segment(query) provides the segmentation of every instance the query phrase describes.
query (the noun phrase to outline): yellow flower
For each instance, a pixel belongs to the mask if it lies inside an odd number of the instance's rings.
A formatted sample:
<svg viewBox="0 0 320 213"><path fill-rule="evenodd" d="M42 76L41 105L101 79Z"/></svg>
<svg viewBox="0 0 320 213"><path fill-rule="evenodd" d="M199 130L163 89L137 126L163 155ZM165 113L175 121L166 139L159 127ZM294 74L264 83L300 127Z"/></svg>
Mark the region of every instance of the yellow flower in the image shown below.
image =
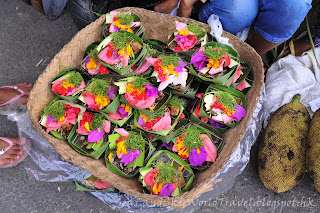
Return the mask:
<svg viewBox="0 0 320 213"><path fill-rule="evenodd" d="M125 47L123 48L122 49L118 51L118 54L123 57L125 56L125 52L126 48Z"/></svg>
<svg viewBox="0 0 320 213"><path fill-rule="evenodd" d="M74 88L75 86L75 85L67 81L63 81L61 84L61 86L67 89L71 87Z"/></svg>
<svg viewBox="0 0 320 213"><path fill-rule="evenodd" d="M173 162L174 164L173 160L170 165L171 166L173 166Z"/></svg>
<svg viewBox="0 0 320 213"><path fill-rule="evenodd" d="M220 63L219 60L208 59L209 64L208 62L207 67L208 68L212 68L210 67L219 68L220 67Z"/></svg>
<svg viewBox="0 0 320 213"><path fill-rule="evenodd" d="M65 120L65 116L62 116L58 121L58 123L60 123L64 121Z"/></svg>
<svg viewBox="0 0 320 213"><path fill-rule="evenodd" d="M126 49L127 55L130 56L131 56L133 52L132 49L130 45L128 45Z"/></svg>
<svg viewBox="0 0 320 213"><path fill-rule="evenodd" d="M144 122L146 122L150 119L149 116L146 115L142 113L140 113L140 115L143 119Z"/></svg>
<svg viewBox="0 0 320 213"><path fill-rule="evenodd" d="M90 132L91 132L91 130L88 122L85 122L84 126L87 131Z"/></svg>
<svg viewBox="0 0 320 213"><path fill-rule="evenodd" d="M154 184L153 189L152 187L154 194L158 194L161 190L163 186L162 184L158 184ZM156 186L158 185L158 187Z"/></svg>
<svg viewBox="0 0 320 213"><path fill-rule="evenodd" d="M133 32L130 27L127 26L122 24L118 21L114 21L113 24L117 27L123 30L127 29L128 32L133 33Z"/></svg>
<svg viewBox="0 0 320 213"><path fill-rule="evenodd" d="M97 95L95 99L95 102L100 106L98 107L102 108L106 106L110 103L110 99L109 101L108 98L100 95Z"/></svg>
<svg viewBox="0 0 320 213"><path fill-rule="evenodd" d="M189 153L187 149L184 145L182 139L181 141L180 137L177 138L177 143L175 145L178 150L178 155L186 156L187 159L189 157Z"/></svg>
<svg viewBox="0 0 320 213"><path fill-rule="evenodd" d="M179 169L177 170L182 171L182 169L183 169L185 165L183 165L177 168Z"/></svg>
<svg viewBox="0 0 320 213"><path fill-rule="evenodd" d="M131 106L129 105L125 105L125 112L129 112L131 110Z"/></svg>
<svg viewBox="0 0 320 213"><path fill-rule="evenodd" d="M197 150L197 154L200 154L200 150L198 146Z"/></svg>
<svg viewBox="0 0 320 213"><path fill-rule="evenodd" d="M113 153L109 153L108 158L110 163L113 163L111 161L114 155Z"/></svg>
<svg viewBox="0 0 320 213"><path fill-rule="evenodd" d="M178 30L178 32L181 36L185 36L190 34L189 30L187 29L186 29L182 31L180 30Z"/></svg>
<svg viewBox="0 0 320 213"><path fill-rule="evenodd" d="M94 58L90 58L90 60L87 65L87 68L90 69L96 69L98 66L95 61Z"/></svg>
<svg viewBox="0 0 320 213"><path fill-rule="evenodd" d="M153 113L154 111L154 110L152 106L150 106L149 108Z"/></svg>
<svg viewBox="0 0 320 213"><path fill-rule="evenodd" d="M120 154L127 154L127 151L125 146L124 141L120 141L122 142L117 143L117 152L115 153Z"/></svg>
<svg viewBox="0 0 320 213"><path fill-rule="evenodd" d="M225 111L223 112L229 116L232 114L235 114L235 111L233 110L231 110L223 105L222 105L224 109L223 111Z"/></svg>

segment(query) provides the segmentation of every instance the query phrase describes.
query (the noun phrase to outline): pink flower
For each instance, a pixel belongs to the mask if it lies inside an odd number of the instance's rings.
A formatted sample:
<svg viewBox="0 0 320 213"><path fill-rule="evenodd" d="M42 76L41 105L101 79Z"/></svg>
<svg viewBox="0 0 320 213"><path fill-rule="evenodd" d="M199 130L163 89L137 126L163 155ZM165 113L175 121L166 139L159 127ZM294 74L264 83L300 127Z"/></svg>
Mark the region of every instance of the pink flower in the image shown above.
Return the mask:
<svg viewBox="0 0 320 213"><path fill-rule="evenodd" d="M169 112L167 112L166 111L165 116L164 116L156 123L155 124L152 128L152 130L157 131L157 132L163 130L167 130L171 129L171 117Z"/></svg>
<svg viewBox="0 0 320 213"><path fill-rule="evenodd" d="M235 83L240 76L241 74L241 66L239 66L236 71L235 75L231 83L233 83L231 84Z"/></svg>
<svg viewBox="0 0 320 213"><path fill-rule="evenodd" d="M207 153L207 156L206 161L213 162L215 162L217 155L217 150L215 146L208 136L205 134L201 134L200 136L203 140L204 147L203 145L203 147Z"/></svg>
<svg viewBox="0 0 320 213"><path fill-rule="evenodd" d="M125 94L125 98L129 103L130 104L137 107L137 108L144 109L151 107L155 102L156 98L157 97L151 96L150 95L147 99L143 100L138 100L132 95L130 95L127 91Z"/></svg>
<svg viewBox="0 0 320 213"><path fill-rule="evenodd" d="M126 137L130 135L129 134L125 129L121 128L118 128L114 130L116 131L116 132L122 136Z"/></svg>
<svg viewBox="0 0 320 213"><path fill-rule="evenodd" d="M241 91L247 87L246 84L245 80L243 80L241 84L240 84L235 88L240 91Z"/></svg>

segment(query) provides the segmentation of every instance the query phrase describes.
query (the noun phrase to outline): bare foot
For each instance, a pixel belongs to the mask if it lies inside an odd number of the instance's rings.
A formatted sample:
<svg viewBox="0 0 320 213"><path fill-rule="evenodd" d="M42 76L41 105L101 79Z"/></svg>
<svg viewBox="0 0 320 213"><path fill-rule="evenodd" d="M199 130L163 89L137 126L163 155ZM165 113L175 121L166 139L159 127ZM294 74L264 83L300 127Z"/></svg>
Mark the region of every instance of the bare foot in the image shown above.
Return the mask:
<svg viewBox="0 0 320 213"><path fill-rule="evenodd" d="M300 56L303 52L307 51L312 48L311 44L306 41L306 36L305 36L303 37L302 37L298 39L293 41L295 53L296 56ZM286 56L290 54L290 50L288 45L285 49L284 54L284 56Z"/></svg>
<svg viewBox="0 0 320 213"><path fill-rule="evenodd" d="M154 7L154 11L159 12L166 12L164 13L169 14L177 7L179 0L167 0L163 2L162 2Z"/></svg>
<svg viewBox="0 0 320 213"><path fill-rule="evenodd" d="M180 5L177 11L177 15L181 17L185 17L189 18L191 15L193 8L194 3L198 0L182 0L180 3Z"/></svg>
<svg viewBox="0 0 320 213"><path fill-rule="evenodd" d="M20 142L19 138L7 138L12 141L14 145L6 152L2 155L0 155L0 165L4 165L12 163L15 160L19 159L22 153L21 154L20 146ZM9 144L5 141L0 139L0 150L2 150L9 146Z"/></svg>
<svg viewBox="0 0 320 213"><path fill-rule="evenodd" d="M0 104L3 104L15 97L15 96L20 95L20 92L12 88L0 88ZM27 103L28 97L29 94L32 88L32 86L31 84L22 83L14 85L12 86L17 86L17 87L25 92L25 95L21 97L20 98L19 100L21 104L25 105Z"/></svg>

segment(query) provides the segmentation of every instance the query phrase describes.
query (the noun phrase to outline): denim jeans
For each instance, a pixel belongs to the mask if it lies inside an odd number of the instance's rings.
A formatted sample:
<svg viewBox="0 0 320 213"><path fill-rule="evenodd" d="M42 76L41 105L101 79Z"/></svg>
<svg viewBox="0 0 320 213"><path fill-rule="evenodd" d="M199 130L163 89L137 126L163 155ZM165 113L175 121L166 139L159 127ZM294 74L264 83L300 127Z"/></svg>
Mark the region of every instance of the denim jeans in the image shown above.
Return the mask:
<svg viewBox="0 0 320 213"><path fill-rule="evenodd" d="M282 42L288 40L295 32L299 27L301 23L304 19L311 7L312 0L210 0L201 8L199 17L200 21L207 22L207 20L213 13L219 16L221 22L224 29L230 33L235 34L252 25L255 31L257 32L267 40L274 43Z"/></svg>

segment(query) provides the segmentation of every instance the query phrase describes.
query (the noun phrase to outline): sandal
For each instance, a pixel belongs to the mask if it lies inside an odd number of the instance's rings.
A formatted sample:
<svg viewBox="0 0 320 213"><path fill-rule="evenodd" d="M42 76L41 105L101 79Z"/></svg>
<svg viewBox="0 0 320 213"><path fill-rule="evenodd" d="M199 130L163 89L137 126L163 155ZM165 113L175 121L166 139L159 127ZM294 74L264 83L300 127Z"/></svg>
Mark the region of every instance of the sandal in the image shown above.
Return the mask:
<svg viewBox="0 0 320 213"><path fill-rule="evenodd" d="M23 96L26 95L24 91L16 86L4 86L0 88L11 88L16 90L21 93L18 95L17 95L5 103L1 104L0 103L0 107L3 106L4 106L8 105L14 102Z"/></svg>
<svg viewBox="0 0 320 213"><path fill-rule="evenodd" d="M17 165L23 161L24 161L27 156L28 156L30 148L30 145L27 139L22 137L20 145L21 149L21 154L18 158L14 160L9 163L2 163L0 160L0 168L7 168L12 167ZM10 145L5 148L6 149L0 150L0 155L4 155L7 151L11 149L14 144L10 139L4 137L0 137L0 139L8 143Z"/></svg>

